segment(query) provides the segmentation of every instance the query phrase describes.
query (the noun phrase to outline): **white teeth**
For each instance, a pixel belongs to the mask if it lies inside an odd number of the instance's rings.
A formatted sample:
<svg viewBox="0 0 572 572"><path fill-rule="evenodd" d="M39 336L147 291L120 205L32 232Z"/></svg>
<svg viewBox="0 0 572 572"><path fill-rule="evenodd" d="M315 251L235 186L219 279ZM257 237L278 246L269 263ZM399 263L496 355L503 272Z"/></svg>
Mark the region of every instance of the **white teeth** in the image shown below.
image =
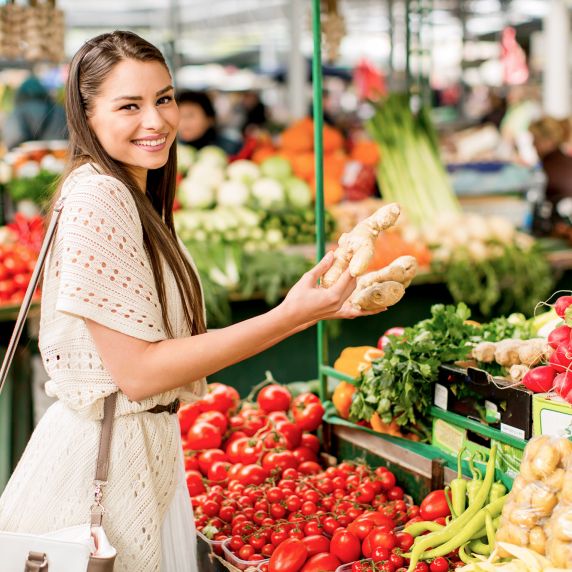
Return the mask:
<svg viewBox="0 0 572 572"><path fill-rule="evenodd" d="M137 140L133 142L138 145L139 145L152 147L161 145L165 143L166 141L166 137L162 137L164 138L153 140Z"/></svg>

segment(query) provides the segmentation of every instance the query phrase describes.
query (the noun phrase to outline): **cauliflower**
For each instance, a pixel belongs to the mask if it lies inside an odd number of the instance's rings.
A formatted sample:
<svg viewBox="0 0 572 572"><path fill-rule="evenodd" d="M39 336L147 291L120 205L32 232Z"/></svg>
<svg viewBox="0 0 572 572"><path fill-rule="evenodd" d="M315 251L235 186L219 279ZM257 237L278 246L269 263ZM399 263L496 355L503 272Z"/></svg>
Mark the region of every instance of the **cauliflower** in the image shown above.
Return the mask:
<svg viewBox="0 0 572 572"><path fill-rule="evenodd" d="M278 181L268 178L261 178L254 183L252 187L252 193L259 206L264 209L282 207L285 202L285 195L283 187Z"/></svg>
<svg viewBox="0 0 572 572"><path fill-rule="evenodd" d="M247 184L251 183L260 177L260 171L258 167L254 162L247 160L238 160L229 164L227 168L227 177L231 180L238 181Z"/></svg>
<svg viewBox="0 0 572 572"><path fill-rule="evenodd" d="M213 205L215 198L215 194L213 188L203 183L200 180L187 178L182 180L177 191L177 195L183 207L190 208L207 208Z"/></svg>
<svg viewBox="0 0 572 572"><path fill-rule="evenodd" d="M220 148L213 145L206 146L198 151L198 162L218 167L224 168L228 162L228 158L225 152Z"/></svg>
<svg viewBox="0 0 572 572"><path fill-rule="evenodd" d="M243 182L230 180L221 183L218 188L217 193L217 203L222 206L242 206L249 200L249 191L247 186Z"/></svg>

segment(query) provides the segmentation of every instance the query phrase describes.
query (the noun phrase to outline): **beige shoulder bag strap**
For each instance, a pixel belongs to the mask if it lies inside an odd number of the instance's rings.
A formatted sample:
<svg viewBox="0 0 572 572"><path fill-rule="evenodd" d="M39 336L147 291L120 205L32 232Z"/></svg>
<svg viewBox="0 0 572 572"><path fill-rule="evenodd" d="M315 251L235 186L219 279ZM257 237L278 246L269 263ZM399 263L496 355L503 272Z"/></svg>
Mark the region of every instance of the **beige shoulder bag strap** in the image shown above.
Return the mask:
<svg viewBox="0 0 572 572"><path fill-rule="evenodd" d="M16 322L0 371L0 395L6 381L7 375L20 339L31 304L32 298L37 287L46 258L55 236L58 223L62 212L64 199L60 197L53 210L53 214L32 275L18 314ZM95 480L94 502L91 507L91 524L93 537L99 537L93 530L101 527L103 515L105 511L101 501L103 497L102 488L107 482L112 431L117 398L117 391L104 399L104 413L98 453ZM25 567L25 572L48 571L45 553L30 552ZM115 556L107 558L91 557L89 570L105 572L113 570L113 563Z"/></svg>

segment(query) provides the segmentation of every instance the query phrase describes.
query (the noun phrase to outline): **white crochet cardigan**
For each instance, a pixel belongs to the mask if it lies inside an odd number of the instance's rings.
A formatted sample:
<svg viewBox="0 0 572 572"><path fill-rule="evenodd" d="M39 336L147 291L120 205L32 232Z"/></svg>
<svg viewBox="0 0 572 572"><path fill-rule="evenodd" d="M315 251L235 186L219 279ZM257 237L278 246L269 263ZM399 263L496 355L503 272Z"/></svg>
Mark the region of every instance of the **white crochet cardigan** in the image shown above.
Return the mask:
<svg viewBox="0 0 572 572"><path fill-rule="evenodd" d="M165 339L160 306L149 261L144 248L142 229L134 201L126 187L114 178L98 174L91 165L87 164L72 171L61 192L66 197L58 231L45 271L39 343L44 364L50 377L45 391L58 399L39 423L0 501L0 530L42 533L88 522L104 397L119 390L103 365L83 319L89 318L114 330L151 342ZM135 403L119 392L112 444L109 477L104 493L104 528L118 552L116 572L159 572L161 560L161 525L176 484L179 449L177 437L178 425L176 415L141 413L158 404L167 404L177 397L189 402L205 394L205 379L190 384L183 389L170 391ZM171 325L177 337L189 335L180 306L181 301L173 274L166 269L166 294Z"/></svg>

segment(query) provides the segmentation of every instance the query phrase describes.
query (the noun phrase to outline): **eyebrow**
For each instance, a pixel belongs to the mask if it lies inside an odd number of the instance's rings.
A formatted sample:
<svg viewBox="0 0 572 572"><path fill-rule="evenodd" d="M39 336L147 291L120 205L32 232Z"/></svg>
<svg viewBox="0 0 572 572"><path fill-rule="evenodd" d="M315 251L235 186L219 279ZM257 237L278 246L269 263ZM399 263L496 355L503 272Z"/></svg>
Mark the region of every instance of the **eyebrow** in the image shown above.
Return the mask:
<svg viewBox="0 0 572 572"><path fill-rule="evenodd" d="M143 100L143 97L139 96L120 96L115 98L111 101L126 100L139 101ZM175 88L171 85L168 86L156 92L155 96L157 97L174 89Z"/></svg>

